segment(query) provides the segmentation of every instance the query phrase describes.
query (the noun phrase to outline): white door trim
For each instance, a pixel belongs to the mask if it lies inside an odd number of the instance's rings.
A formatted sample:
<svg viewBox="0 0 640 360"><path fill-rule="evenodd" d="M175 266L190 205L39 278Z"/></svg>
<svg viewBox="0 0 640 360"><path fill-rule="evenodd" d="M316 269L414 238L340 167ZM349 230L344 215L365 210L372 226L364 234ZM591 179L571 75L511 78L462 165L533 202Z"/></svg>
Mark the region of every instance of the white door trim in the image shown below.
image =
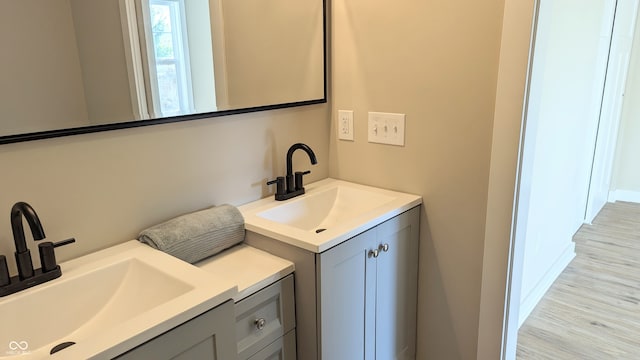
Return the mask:
<svg viewBox="0 0 640 360"><path fill-rule="evenodd" d="M587 205L585 209L585 222L590 224L608 200L608 198L621 119L623 100L630 60L631 51L637 18L638 8L638 0L616 0L616 9L613 15L611 37L607 68L607 73L600 103L600 115L596 141L593 158Z"/></svg>

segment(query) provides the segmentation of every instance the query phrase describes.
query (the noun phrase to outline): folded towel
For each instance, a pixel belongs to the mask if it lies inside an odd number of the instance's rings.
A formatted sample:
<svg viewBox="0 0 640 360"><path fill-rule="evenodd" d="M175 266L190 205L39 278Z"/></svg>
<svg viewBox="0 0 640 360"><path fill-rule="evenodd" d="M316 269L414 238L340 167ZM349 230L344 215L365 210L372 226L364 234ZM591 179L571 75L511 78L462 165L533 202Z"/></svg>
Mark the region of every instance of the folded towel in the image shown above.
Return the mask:
<svg viewBox="0 0 640 360"><path fill-rule="evenodd" d="M225 204L220 206L180 216L142 231L138 237L139 241L190 263L194 263L207 257L211 256L244 240L244 220L239 210L233 206Z"/></svg>

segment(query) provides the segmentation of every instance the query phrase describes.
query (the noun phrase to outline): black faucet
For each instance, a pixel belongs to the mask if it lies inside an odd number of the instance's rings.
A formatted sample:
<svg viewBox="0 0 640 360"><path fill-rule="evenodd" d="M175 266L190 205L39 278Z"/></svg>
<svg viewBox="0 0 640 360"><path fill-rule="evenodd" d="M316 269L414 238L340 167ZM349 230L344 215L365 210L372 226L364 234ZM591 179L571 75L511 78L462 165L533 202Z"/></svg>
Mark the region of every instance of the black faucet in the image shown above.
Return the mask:
<svg viewBox="0 0 640 360"><path fill-rule="evenodd" d="M33 208L28 204L24 202L19 202L14 204L11 210L11 223L15 246L15 257L18 270L18 275L11 277L9 276L6 258L4 255L0 255L0 297L8 295L39 284L43 283L61 276L61 270L55 259L54 248L76 242L73 238L56 243L45 242L38 245L41 264L41 268L34 270L30 250L27 248L23 225L23 217L29 225L34 240L38 241L45 238L44 230L38 216Z"/></svg>
<svg viewBox="0 0 640 360"><path fill-rule="evenodd" d="M28 204L24 202L19 202L14 204L11 210L11 224L14 240L16 250L15 255L19 275L21 280L32 277L34 272L30 250L27 248L23 226L23 222L22 218L24 217L29 225L32 233L33 239L37 241L45 238L44 231L38 216L33 208Z"/></svg>
<svg viewBox="0 0 640 360"><path fill-rule="evenodd" d="M292 160L294 152L299 149L305 151L309 157L312 165L318 164L314 151L307 145L302 143L297 143L292 145L287 152L286 160L287 172L286 177L278 177L274 180L267 182L267 185L277 184L275 199L278 201L286 200L305 193L303 185L303 176L309 174L311 171L297 172L293 173L293 169Z"/></svg>

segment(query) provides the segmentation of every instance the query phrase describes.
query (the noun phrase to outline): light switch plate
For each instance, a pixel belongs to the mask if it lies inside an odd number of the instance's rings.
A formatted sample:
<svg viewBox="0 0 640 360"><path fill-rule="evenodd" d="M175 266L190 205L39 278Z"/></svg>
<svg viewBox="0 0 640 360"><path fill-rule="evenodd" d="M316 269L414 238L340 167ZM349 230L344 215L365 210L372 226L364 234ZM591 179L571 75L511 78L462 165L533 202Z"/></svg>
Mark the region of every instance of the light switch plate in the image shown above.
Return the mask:
<svg viewBox="0 0 640 360"><path fill-rule="evenodd" d="M348 140L353 141L354 139L353 111L349 110L338 110L338 125L337 123L338 130L338 138L342 140Z"/></svg>
<svg viewBox="0 0 640 360"><path fill-rule="evenodd" d="M405 146L405 114L370 112L368 114L368 142L401 146Z"/></svg>

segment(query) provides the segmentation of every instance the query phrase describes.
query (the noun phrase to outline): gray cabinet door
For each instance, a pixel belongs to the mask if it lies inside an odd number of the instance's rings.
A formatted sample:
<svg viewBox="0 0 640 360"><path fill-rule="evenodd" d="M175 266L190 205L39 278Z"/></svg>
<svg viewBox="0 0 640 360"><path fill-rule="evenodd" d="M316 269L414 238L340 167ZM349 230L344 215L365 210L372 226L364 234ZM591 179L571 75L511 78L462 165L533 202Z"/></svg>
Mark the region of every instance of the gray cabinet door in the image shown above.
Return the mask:
<svg viewBox="0 0 640 360"><path fill-rule="evenodd" d="M376 262L376 331L375 345L376 359L415 359L417 290L419 227L419 212L414 210L392 219L382 224L377 229L377 242L380 252Z"/></svg>
<svg viewBox="0 0 640 360"><path fill-rule="evenodd" d="M129 359L133 360L146 359L163 360L161 359L182 360L232 360L237 359L237 351L234 327L234 302L230 300L223 304L181 325L115 358L118 359Z"/></svg>
<svg viewBox="0 0 640 360"><path fill-rule="evenodd" d="M367 254L375 243L376 231L370 230L351 239L321 254L318 264L319 317L320 358L336 360L357 360L374 358L366 355L365 345L374 344L366 339L372 337L375 330L375 323L367 324L375 319L375 305L368 300L374 300L376 293L370 294L376 281L368 276L368 272L375 276L375 267L374 258L369 258Z"/></svg>

